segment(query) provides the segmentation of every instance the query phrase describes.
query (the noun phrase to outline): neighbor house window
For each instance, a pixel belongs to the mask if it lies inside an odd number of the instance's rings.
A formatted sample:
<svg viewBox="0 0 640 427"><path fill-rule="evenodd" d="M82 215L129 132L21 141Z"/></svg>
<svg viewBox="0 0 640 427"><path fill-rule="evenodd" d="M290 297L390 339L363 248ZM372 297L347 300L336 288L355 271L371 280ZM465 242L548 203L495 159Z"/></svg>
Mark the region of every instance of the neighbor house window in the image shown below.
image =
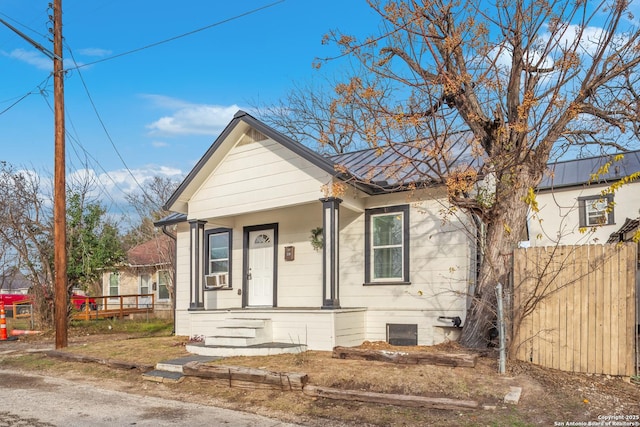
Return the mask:
<svg viewBox="0 0 640 427"><path fill-rule="evenodd" d="M367 284L404 283L409 283L409 209L408 205L365 210L365 280Z"/></svg>
<svg viewBox="0 0 640 427"><path fill-rule="evenodd" d="M613 195L609 194L610 195L601 195L585 197L579 197L578 200L579 205L580 227L588 227L614 224L614 208Z"/></svg>
<svg viewBox="0 0 640 427"><path fill-rule="evenodd" d="M230 277L231 261L231 250L232 234L230 229L214 229L205 232L206 245L205 258L205 288L231 287Z"/></svg>
<svg viewBox="0 0 640 427"><path fill-rule="evenodd" d="M118 296L119 294L119 288L120 280L119 273L115 272L111 272L109 278L109 296Z"/></svg>
<svg viewBox="0 0 640 427"><path fill-rule="evenodd" d="M170 298L169 287L171 283L171 277L169 271L163 270L158 271L158 300L167 300Z"/></svg>
<svg viewBox="0 0 640 427"><path fill-rule="evenodd" d="M151 275L149 274L142 274L139 276L140 278L139 293L144 295L145 294L149 294L151 289Z"/></svg>

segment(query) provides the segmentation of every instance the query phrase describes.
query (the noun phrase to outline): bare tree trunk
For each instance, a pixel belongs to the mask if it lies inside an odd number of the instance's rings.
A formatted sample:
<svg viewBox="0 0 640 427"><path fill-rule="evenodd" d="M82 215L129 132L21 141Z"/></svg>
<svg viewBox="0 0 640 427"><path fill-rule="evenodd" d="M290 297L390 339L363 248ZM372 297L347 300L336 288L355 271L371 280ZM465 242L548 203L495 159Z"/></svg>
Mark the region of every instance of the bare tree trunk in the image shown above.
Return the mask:
<svg viewBox="0 0 640 427"><path fill-rule="evenodd" d="M481 268L478 279L467 314L460 341L463 346L471 348L485 348L489 343L491 330L495 328L496 312L496 303L495 286L499 281L508 290L510 283L509 278L512 255L517 243L527 237L522 233L525 229L528 206L525 201L528 191L528 187L517 184L528 181L519 180L519 176L515 175L516 182L502 188L498 183L496 202L492 209L492 221L486 225L486 240Z"/></svg>

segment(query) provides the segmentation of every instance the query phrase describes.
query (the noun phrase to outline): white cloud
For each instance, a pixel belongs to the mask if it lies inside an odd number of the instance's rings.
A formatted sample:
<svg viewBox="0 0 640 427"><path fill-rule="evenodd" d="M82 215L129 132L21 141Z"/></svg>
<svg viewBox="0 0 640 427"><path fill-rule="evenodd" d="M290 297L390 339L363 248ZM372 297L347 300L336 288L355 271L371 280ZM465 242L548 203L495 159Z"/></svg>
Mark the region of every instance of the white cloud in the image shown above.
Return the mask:
<svg viewBox="0 0 640 427"><path fill-rule="evenodd" d="M3 51L2 54L8 57L19 60L26 63L34 66L39 69L50 71L53 69L53 61L45 56L43 53L36 51L29 51L22 49L15 49L8 53Z"/></svg>
<svg viewBox="0 0 640 427"><path fill-rule="evenodd" d="M77 52L82 55L96 57L103 57L108 56L112 54L112 51L110 50L98 48L82 48L84 49L79 49Z"/></svg>
<svg viewBox="0 0 640 427"><path fill-rule="evenodd" d="M152 140L151 145L156 148L162 148L167 147L170 145L166 142L162 141L153 141Z"/></svg>
<svg viewBox="0 0 640 427"><path fill-rule="evenodd" d="M80 169L70 173L66 177L68 185L72 188L84 185L88 183L90 189L89 196L94 197L102 201L106 204L113 202L119 204L126 204L125 197L126 195L140 191L140 186L144 186L145 182L156 176L170 177L178 180L184 175L182 171L178 169L165 166L155 165L146 165L144 167L130 170L122 169L99 173L92 169Z"/></svg>
<svg viewBox="0 0 640 427"><path fill-rule="evenodd" d="M236 112L242 108L236 105L225 106L202 104L195 104L172 98L160 95L142 95L146 98L152 101L156 106L167 109L172 110L171 114L160 118L147 126L152 135L165 135L169 136L182 135L210 135L214 136L218 135L231 120Z"/></svg>

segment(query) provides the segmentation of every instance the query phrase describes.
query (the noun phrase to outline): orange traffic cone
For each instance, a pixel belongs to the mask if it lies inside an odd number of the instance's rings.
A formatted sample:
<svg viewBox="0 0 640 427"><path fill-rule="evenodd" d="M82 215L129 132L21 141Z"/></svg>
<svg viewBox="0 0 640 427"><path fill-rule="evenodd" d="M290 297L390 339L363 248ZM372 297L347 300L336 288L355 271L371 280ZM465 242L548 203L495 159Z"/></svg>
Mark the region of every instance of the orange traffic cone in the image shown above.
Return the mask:
<svg viewBox="0 0 640 427"><path fill-rule="evenodd" d="M8 339L6 327L5 305L3 301L0 301L0 340L6 340Z"/></svg>

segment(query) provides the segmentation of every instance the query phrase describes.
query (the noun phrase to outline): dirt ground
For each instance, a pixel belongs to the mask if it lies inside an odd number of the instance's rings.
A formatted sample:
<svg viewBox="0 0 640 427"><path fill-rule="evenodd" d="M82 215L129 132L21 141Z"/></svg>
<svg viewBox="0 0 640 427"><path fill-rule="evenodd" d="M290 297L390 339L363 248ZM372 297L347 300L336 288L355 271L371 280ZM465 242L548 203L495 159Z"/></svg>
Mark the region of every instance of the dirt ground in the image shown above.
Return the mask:
<svg viewBox="0 0 640 427"><path fill-rule="evenodd" d="M139 372L114 369L96 364L64 362L46 357L40 350L53 348L52 337L39 337L22 337L19 341L0 343L0 363L5 367L57 375L76 380L91 381L100 386L124 391L243 410L310 426L415 426L516 426L539 425L578 425L614 419L627 425L640 425L640 386L620 378L598 375L575 374L546 369L523 362L509 362L507 375L497 375L497 360L494 352L482 354L475 368L450 367L423 365L399 365L374 361L333 359L330 352L310 351L294 355L226 358L212 363L260 368L274 371L307 373L311 385L345 389L477 401L480 405L478 410L441 410L361 403L310 397L298 392L280 392L231 387L219 381L188 377L179 383L157 383L143 380ZM141 338L128 334L71 336L67 352L148 364L186 355L186 337ZM365 343L362 347L395 351L428 351L450 353L465 352L454 343L432 347L392 347L385 343ZM512 386L522 387L522 394L518 405L504 404L504 397Z"/></svg>

